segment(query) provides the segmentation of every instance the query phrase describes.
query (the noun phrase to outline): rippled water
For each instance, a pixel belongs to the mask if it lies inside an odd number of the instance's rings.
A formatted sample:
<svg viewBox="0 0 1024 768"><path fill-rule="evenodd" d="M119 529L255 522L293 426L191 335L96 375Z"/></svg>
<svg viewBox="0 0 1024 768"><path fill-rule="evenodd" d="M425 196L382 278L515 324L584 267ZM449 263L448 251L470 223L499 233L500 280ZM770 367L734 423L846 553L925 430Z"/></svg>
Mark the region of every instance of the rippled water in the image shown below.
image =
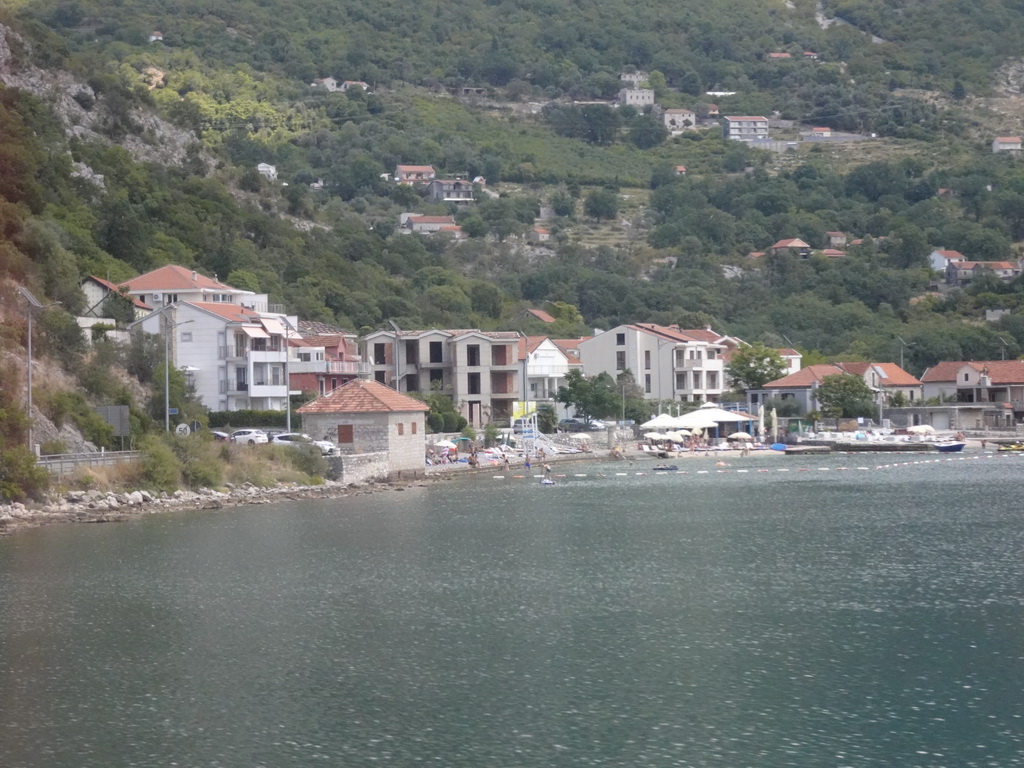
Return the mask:
<svg viewBox="0 0 1024 768"><path fill-rule="evenodd" d="M4 768L143 766L363 766L380 763L491 768L502 766L1024 766L1024 537L1021 508L1024 461L1002 457L879 466L878 456L826 459L736 459L724 474L702 459L682 463L688 474L632 474L643 465L575 465L554 488L514 479L466 478L441 486L339 501L157 516L122 525L53 527L0 541L0 763Z"/></svg>

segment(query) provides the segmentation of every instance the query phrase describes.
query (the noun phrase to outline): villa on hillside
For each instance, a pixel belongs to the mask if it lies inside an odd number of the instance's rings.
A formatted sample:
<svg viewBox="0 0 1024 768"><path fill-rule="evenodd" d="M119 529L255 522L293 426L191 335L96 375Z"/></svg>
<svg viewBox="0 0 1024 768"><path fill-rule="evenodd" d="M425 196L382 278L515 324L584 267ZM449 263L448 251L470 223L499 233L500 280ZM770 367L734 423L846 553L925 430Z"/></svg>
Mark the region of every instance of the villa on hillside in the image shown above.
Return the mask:
<svg viewBox="0 0 1024 768"><path fill-rule="evenodd" d="M394 181L403 184L409 184L427 182L436 178L436 173L433 167L428 165L406 165L400 164L396 166L394 174Z"/></svg>
<svg viewBox="0 0 1024 768"><path fill-rule="evenodd" d="M962 286L968 284L981 274L993 274L1003 282L1009 282L1021 275L1021 262L1017 261L968 261L950 261L946 268L946 281L948 285Z"/></svg>
<svg viewBox="0 0 1024 768"><path fill-rule="evenodd" d="M992 140L991 148L993 153L1006 152L1018 152L1022 150L1022 138L1019 136L1004 136L998 137Z"/></svg>

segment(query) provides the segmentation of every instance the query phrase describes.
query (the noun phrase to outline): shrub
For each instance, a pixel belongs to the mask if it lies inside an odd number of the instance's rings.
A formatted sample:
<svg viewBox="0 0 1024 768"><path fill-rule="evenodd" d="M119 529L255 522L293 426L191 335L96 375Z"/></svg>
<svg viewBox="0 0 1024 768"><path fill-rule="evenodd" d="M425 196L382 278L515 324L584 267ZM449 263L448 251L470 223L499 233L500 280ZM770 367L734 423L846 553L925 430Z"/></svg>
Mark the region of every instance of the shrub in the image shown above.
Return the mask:
<svg viewBox="0 0 1024 768"><path fill-rule="evenodd" d="M18 445L9 447L0 452L0 499L19 501L29 498L40 499L49 483L49 472L36 464L34 454L25 446Z"/></svg>
<svg viewBox="0 0 1024 768"><path fill-rule="evenodd" d="M41 454L46 455L64 454L67 450L67 446L61 439L53 439L51 440L47 440L41 443L40 448Z"/></svg>
<svg viewBox="0 0 1024 768"><path fill-rule="evenodd" d="M170 446L161 437L153 436L147 436L142 440L140 466L141 472L140 479L148 487L163 491L171 492L178 489L181 472L181 465Z"/></svg>
<svg viewBox="0 0 1024 768"><path fill-rule="evenodd" d="M326 461L322 456L319 448L313 445L302 445L300 446L279 446L287 462L293 467L311 478L316 477L326 477L328 466Z"/></svg>
<svg viewBox="0 0 1024 768"><path fill-rule="evenodd" d="M194 435L187 436L173 436L171 444L172 450L181 467L181 478L186 487L215 487L223 484L224 464L218 457L218 445Z"/></svg>

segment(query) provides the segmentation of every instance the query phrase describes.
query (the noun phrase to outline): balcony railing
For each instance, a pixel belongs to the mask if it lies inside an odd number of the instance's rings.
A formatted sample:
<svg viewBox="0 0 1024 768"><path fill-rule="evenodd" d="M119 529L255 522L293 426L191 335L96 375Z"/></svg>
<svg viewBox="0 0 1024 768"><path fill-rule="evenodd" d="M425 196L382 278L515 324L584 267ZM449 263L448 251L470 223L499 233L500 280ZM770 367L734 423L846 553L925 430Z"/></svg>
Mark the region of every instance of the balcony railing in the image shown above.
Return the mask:
<svg viewBox="0 0 1024 768"><path fill-rule="evenodd" d="M241 382L225 380L219 380L219 393L222 394L236 393L241 392L243 393L248 391L248 386L247 382Z"/></svg>
<svg viewBox="0 0 1024 768"><path fill-rule="evenodd" d="M289 361L289 373L323 373L339 375L361 375L371 373L372 367L369 363L360 361Z"/></svg>
<svg viewBox="0 0 1024 768"><path fill-rule="evenodd" d="M246 349L233 346L220 346L218 349L218 359L222 360L231 359L236 359L245 357Z"/></svg>

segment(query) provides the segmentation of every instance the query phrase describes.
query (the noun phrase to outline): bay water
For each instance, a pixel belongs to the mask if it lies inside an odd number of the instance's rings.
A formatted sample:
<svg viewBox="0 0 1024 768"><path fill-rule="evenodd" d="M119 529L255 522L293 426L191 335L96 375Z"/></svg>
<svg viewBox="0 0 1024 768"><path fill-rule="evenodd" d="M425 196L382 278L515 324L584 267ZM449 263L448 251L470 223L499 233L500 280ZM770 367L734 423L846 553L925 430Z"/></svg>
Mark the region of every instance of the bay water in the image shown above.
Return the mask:
<svg viewBox="0 0 1024 768"><path fill-rule="evenodd" d="M109 768L113 766L446 766L468 768L555 766L902 767L1024 766L1024 460L991 454L948 458L872 456L732 459L725 469L704 458L679 462L684 473L653 473L650 464L602 463L559 465L567 476L546 488L535 479L465 477L432 486L338 500L147 516L125 524L53 526L0 540L0 765L10 768Z"/></svg>

